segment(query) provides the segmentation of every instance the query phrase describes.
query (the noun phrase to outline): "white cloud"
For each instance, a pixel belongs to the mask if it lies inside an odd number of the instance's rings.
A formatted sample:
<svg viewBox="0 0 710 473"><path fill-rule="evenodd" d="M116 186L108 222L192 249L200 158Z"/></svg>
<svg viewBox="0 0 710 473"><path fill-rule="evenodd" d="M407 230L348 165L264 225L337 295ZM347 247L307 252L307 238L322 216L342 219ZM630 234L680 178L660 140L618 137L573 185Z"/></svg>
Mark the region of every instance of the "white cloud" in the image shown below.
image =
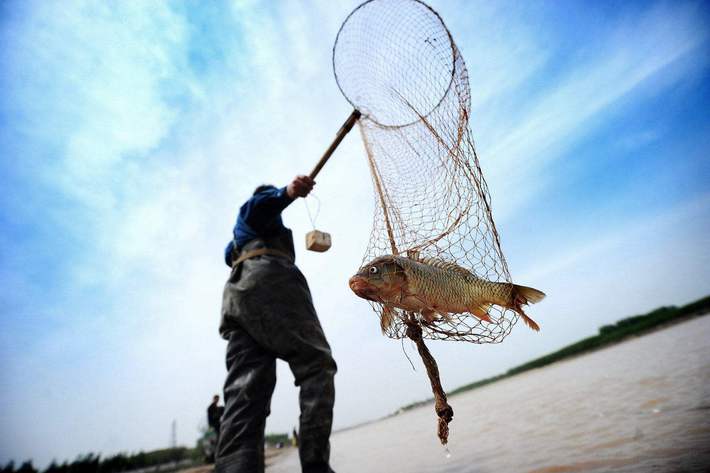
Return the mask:
<svg viewBox="0 0 710 473"><path fill-rule="evenodd" d="M176 77L180 59L173 56L184 44L184 23L163 4L140 7L136 4L121 4L114 7L94 2L75 2L71 5L61 4L25 5L27 14L10 37L11 82L18 102L23 104L35 128L27 132L41 138L44 131L47 141L63 137L59 145L59 153L48 162L37 163L44 171L44 179L76 198L81 205L107 209L116 203L116 173L121 171L120 162L132 156L140 156L157 147L175 122L177 111L162 99L168 81Z"/></svg>
<svg viewBox="0 0 710 473"><path fill-rule="evenodd" d="M496 200L495 216L502 221L511 216L538 192L550 176L547 171L551 162L564 156L563 151L597 126L600 114L666 68L702 44L707 35L695 17L695 8L686 5L674 7L671 12L668 6L661 5L653 8L636 20L626 18L609 37L600 38L592 58L568 68L569 72L557 81L550 81L530 102L524 102L524 112L516 123L502 124L495 135L485 140L496 144L480 146L483 167L494 194L506 196ZM673 75L673 80L681 80L683 75ZM517 112L511 110L511 116L518 116Z"/></svg>

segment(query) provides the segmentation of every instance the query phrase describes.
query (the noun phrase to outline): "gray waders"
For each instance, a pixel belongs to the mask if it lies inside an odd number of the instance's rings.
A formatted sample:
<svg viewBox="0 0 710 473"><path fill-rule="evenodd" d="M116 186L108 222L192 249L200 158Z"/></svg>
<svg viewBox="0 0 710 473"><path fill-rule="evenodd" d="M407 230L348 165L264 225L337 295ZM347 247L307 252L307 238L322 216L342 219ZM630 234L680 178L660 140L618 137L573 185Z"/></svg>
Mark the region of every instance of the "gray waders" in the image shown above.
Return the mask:
<svg viewBox="0 0 710 473"><path fill-rule="evenodd" d="M293 373L296 386L300 386L300 405L299 454L303 473L330 473L329 460L329 437L331 432L334 397L334 378L337 368L313 306L311 295L305 278L293 262L295 255L291 230L275 238L251 240L241 251L240 255L265 248L273 249L275 254L260 254L234 265L224 290L220 334L228 341L226 363L228 372L224 387L225 410L222 421L215 469L217 473L247 473L264 471L264 433L266 418L270 412L270 403L276 380L276 357L285 360Z"/></svg>

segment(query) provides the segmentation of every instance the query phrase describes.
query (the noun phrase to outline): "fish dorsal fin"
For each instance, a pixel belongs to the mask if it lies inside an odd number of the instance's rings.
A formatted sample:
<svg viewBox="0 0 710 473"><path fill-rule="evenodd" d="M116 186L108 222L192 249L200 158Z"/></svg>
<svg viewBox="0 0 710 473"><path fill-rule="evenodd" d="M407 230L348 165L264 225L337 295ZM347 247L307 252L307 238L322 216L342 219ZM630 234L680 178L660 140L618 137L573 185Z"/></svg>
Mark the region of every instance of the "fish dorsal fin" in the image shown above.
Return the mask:
<svg viewBox="0 0 710 473"><path fill-rule="evenodd" d="M473 274L468 270L460 266L455 263L432 257L422 257L417 260L420 262L440 269L457 273L461 275L467 276L471 276Z"/></svg>

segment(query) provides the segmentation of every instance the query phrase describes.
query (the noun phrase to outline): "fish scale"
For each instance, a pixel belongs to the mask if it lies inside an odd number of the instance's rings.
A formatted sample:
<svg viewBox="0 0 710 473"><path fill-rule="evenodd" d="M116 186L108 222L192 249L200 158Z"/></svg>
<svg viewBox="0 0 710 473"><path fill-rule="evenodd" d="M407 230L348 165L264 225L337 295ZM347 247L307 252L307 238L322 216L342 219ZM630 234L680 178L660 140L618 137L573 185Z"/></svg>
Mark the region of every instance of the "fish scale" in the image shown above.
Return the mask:
<svg viewBox="0 0 710 473"><path fill-rule="evenodd" d="M509 300L512 284L491 282L477 277L466 269L447 262L433 263L431 259L415 260L404 257L395 257L395 261L401 265L405 272L409 286L409 292L421 295L425 299L431 301L448 301L459 300L464 306L476 305L476 301L486 300L499 305L503 305Z"/></svg>

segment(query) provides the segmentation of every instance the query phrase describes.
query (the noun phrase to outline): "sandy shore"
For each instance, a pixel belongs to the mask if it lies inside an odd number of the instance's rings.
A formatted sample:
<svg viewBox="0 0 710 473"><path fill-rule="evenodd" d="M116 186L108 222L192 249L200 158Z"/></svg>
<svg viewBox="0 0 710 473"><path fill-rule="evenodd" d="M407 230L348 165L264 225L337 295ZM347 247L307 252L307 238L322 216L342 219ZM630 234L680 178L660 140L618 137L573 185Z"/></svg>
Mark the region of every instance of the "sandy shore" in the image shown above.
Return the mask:
<svg viewBox="0 0 710 473"><path fill-rule="evenodd" d="M265 450L265 463L267 468L274 463L279 456L285 453L293 450L297 452L295 449L287 445L286 447L279 449L268 447ZM180 470L176 473L212 473L214 470L214 464L207 464Z"/></svg>
<svg viewBox="0 0 710 473"><path fill-rule="evenodd" d="M586 355L518 375L450 398L455 414L450 433L449 455L438 442L435 431L435 415L431 405L422 406L397 416L334 434L331 439L331 464L338 473L359 472L515 472L546 473L619 471L624 472L679 472L710 471L710 338L710 316L695 319ZM297 450L291 449L275 459L268 469L269 473L300 472Z"/></svg>

